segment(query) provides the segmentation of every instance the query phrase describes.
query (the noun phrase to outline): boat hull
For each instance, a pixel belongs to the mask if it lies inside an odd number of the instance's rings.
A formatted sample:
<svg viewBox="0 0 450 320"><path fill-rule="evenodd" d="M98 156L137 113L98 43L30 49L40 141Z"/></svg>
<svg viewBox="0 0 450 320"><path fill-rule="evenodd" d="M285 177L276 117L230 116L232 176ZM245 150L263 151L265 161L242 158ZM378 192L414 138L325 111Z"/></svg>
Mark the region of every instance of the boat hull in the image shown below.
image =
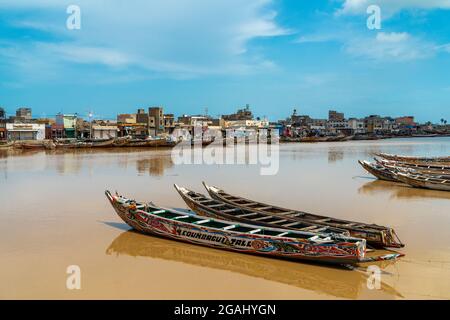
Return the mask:
<svg viewBox="0 0 450 320"><path fill-rule="evenodd" d="M313 241L306 239L276 237L234 232L199 226L144 213L143 211L131 209L119 201L117 197L107 193L108 199L121 219L131 227L144 234L154 235L209 247L252 254L297 260L304 260L340 264L355 264L364 259L365 249L365 241L351 242L314 243Z"/></svg>
<svg viewBox="0 0 450 320"><path fill-rule="evenodd" d="M421 188L442 191L450 191L450 180L444 180L442 181L447 181L446 183L440 182L434 182L427 180L408 175L409 174L398 174L397 178L401 181L413 187L417 188Z"/></svg>
<svg viewBox="0 0 450 320"><path fill-rule="evenodd" d="M359 163L364 169L377 178L381 180L389 181L394 182L398 182L398 181L393 173L388 169L384 167L380 168L378 168L374 165L366 161L362 161L358 160Z"/></svg>
<svg viewBox="0 0 450 320"><path fill-rule="evenodd" d="M275 216L279 215L281 217L288 212L293 214L298 213L300 214L299 218L303 221L325 226L329 226L337 228L341 228L349 231L351 236L365 239L369 244L375 247L382 247L401 248L405 246L398 238L394 230L390 228L373 224L367 224L359 222L350 221L312 214L296 210L287 209L270 205L239 197L233 196L218 188L209 186L203 183L210 196L214 199L240 207L245 208L250 208L243 203L251 203L258 206L253 206L250 209L264 213L268 213ZM275 209L277 212L270 212L265 208ZM239 199L239 203L232 199Z"/></svg>

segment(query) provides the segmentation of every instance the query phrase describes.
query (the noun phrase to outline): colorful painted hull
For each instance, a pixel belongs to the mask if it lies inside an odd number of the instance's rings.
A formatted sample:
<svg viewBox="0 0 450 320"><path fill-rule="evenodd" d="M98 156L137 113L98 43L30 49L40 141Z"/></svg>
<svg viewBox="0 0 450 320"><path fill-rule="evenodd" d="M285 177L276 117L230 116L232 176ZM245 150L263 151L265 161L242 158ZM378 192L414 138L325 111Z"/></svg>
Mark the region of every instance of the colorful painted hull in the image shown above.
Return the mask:
<svg viewBox="0 0 450 320"><path fill-rule="evenodd" d="M271 236L256 234L258 230L265 232L275 232L281 234L294 234L288 230L268 228L241 224L237 225L226 221L215 219L206 219L200 216L188 215L152 206L145 206L106 191L106 196L121 219L130 226L140 232L147 234L160 236L205 246L246 253L297 260L304 260L340 264L354 264L365 260L366 240L347 237L294 232L298 237ZM209 223L225 225L222 229L212 227L202 226L205 221ZM253 230L246 232L230 231L234 228L247 228ZM195 219L200 221L193 223L180 221L184 219ZM176 217L168 218L156 214L168 214Z"/></svg>

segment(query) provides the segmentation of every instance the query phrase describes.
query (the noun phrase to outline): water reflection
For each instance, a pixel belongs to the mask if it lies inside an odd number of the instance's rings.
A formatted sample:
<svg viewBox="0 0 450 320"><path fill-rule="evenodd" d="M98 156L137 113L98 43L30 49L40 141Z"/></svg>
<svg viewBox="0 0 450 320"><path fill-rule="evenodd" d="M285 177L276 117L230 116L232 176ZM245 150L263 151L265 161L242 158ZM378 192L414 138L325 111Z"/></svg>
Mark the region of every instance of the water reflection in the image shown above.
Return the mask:
<svg viewBox="0 0 450 320"><path fill-rule="evenodd" d="M328 151L328 163L333 163L341 161L344 159L344 150L342 149L338 149L330 148Z"/></svg>
<svg viewBox="0 0 450 320"><path fill-rule="evenodd" d="M367 279L365 273L326 266L280 260L261 257L207 248L190 244L143 235L133 231L127 231L120 234L110 245L106 250L107 255L126 255L136 257L147 257L180 262L203 267L229 271L253 277L277 282L300 288L330 295L341 298L357 299L366 285ZM382 282L381 287L382 292L394 297L403 297L395 289Z"/></svg>
<svg viewBox="0 0 450 320"><path fill-rule="evenodd" d="M140 174L143 174L147 172L151 176L163 176L166 169L173 168L174 164L170 156L161 156L161 157L137 160L136 165L137 172Z"/></svg>
<svg viewBox="0 0 450 320"><path fill-rule="evenodd" d="M391 198L402 199L411 199L422 198L427 199L431 198L444 199L450 199L450 193L443 191L430 190L414 188L401 183L390 182L388 181L377 180L366 183L357 190L361 194L375 195L380 194L390 194Z"/></svg>

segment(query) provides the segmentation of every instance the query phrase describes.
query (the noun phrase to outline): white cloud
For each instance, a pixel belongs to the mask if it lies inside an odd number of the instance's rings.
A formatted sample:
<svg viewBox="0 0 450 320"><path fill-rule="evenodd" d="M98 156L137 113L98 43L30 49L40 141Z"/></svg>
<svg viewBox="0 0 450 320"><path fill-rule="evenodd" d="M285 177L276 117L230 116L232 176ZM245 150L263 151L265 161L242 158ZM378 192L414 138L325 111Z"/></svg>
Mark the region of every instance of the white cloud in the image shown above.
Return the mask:
<svg viewBox="0 0 450 320"><path fill-rule="evenodd" d="M35 1L27 0L19 1L5 0L0 3L0 9L7 13L9 9L22 10L22 20L10 20L11 25L17 27L34 28L48 33L59 40L49 41L40 39L18 40L10 47L21 52L19 56L31 62L34 56L43 58L50 64L68 62L84 64L100 64L105 66L138 68L171 76L193 76L203 74L247 73L273 67L273 62L249 51L249 43L253 39L286 35L289 31L279 26L275 21L276 13L272 8L272 0L249 0L244 2L237 0L195 0L135 1L126 3L119 0L99 1L77 0L81 10L81 30L66 30L65 21L68 16L65 9L72 1L49 0Z"/></svg>
<svg viewBox="0 0 450 320"><path fill-rule="evenodd" d="M386 18L402 10L415 9L450 9L450 0L375 0L377 1L369 0L344 0L341 8L337 12L338 15L345 14L355 15L356 14L366 14L366 11L369 5L373 5L374 4L380 6L382 14L382 17Z"/></svg>
<svg viewBox="0 0 450 320"><path fill-rule="evenodd" d="M344 46L347 52L355 56L367 58L374 60L405 61L426 58L434 55L436 51L436 46L433 44L414 37L406 32L398 33L392 32L390 33L380 32L374 37L369 38L365 37L359 37L353 38Z"/></svg>

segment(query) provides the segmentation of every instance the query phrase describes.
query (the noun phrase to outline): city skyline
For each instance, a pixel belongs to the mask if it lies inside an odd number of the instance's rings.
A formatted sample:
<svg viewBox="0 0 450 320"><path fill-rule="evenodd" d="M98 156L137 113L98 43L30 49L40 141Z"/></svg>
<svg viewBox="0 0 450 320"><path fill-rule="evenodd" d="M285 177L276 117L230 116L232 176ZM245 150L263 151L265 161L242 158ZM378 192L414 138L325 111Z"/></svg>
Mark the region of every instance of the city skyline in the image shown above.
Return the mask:
<svg viewBox="0 0 450 320"><path fill-rule="evenodd" d="M134 112L136 108L161 105L175 114L203 114L207 107L209 115L229 114L249 102L255 115L275 120L287 118L295 107L299 114L307 114L314 118L325 118L329 109L339 110L352 117L360 118L372 114L395 117L412 114L420 122L439 122L441 118L449 119L450 83L444 71L450 67L450 27L446 23L450 14L448 1L377 1L381 11L381 30L367 29L369 1L282 1L258 0L245 2L233 1L209 3L205 1L138 2L125 8L117 4L107 9L93 2L77 1L81 11L81 30L69 30L66 25L68 1L49 1L38 3L27 1L3 1L0 6L3 18L0 22L0 71L3 76L0 82L0 105L11 115L20 106L29 106L37 117L76 112L83 116L92 111L100 117L112 119L119 113Z"/></svg>

